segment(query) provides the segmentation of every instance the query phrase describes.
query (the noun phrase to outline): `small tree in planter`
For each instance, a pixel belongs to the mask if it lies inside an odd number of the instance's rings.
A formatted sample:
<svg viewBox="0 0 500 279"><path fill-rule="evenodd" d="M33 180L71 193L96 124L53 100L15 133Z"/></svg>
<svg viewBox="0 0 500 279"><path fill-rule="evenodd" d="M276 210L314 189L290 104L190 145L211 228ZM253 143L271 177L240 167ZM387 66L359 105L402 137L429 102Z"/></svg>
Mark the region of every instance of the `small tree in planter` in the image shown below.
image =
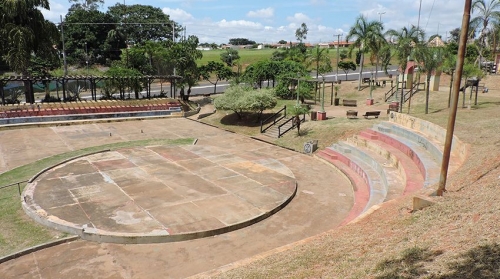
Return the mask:
<svg viewBox="0 0 500 279"><path fill-rule="evenodd" d="M301 122L300 115L304 115L308 113L309 113L310 110L308 106L304 105L296 104L295 106L291 107L289 112L293 117L293 125L297 127L297 133L299 137L300 135L300 126Z"/></svg>

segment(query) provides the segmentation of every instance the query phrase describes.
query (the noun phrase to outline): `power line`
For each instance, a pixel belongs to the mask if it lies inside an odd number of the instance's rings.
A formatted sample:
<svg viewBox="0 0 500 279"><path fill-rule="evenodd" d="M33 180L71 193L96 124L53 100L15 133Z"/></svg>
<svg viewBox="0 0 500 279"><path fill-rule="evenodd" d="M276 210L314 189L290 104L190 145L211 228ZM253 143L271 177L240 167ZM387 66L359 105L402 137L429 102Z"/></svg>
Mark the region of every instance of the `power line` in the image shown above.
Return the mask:
<svg viewBox="0 0 500 279"><path fill-rule="evenodd" d="M431 10L429 14L429 15L426 25L424 29L425 32L427 27L432 13L435 2L435 0L434 0L432 5Z"/></svg>
<svg viewBox="0 0 500 279"><path fill-rule="evenodd" d="M59 25L63 24L64 25L176 25L174 24L168 23L164 23L146 22L134 22L130 23L130 22L125 23L125 22L105 23L91 23L77 22L73 23L69 22L64 22L59 24Z"/></svg>

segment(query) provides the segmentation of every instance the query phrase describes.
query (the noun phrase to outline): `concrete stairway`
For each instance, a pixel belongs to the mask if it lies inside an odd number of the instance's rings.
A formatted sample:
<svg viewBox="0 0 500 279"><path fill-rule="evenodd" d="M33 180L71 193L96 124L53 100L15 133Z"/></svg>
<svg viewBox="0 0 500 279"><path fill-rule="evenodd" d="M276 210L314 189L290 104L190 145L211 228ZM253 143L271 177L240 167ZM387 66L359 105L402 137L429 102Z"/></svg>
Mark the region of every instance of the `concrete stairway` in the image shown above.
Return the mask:
<svg viewBox="0 0 500 279"><path fill-rule="evenodd" d="M287 123L280 127L282 124L289 120L289 118L284 118L282 119L265 131L264 135L275 138L279 138L281 131L281 135L283 135L285 131L292 127L293 126L292 121L287 122Z"/></svg>

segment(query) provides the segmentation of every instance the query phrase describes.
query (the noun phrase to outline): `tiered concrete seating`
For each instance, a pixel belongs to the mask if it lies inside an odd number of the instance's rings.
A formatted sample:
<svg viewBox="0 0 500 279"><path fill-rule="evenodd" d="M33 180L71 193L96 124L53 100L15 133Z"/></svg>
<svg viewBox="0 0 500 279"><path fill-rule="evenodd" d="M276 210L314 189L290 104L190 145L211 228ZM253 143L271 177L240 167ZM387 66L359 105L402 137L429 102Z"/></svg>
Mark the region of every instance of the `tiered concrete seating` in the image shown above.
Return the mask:
<svg viewBox="0 0 500 279"><path fill-rule="evenodd" d="M364 130L360 134L348 139L347 142L340 142L318 152L317 155L338 167L353 183L355 193L364 189L368 192L364 194L359 193L355 194L355 198L362 198L355 201L355 212L360 213L365 212L373 206L409 193L436 185L439 180L440 171L443 154L444 139L446 133L444 129L432 123L406 115L391 112L390 121L377 124L371 129ZM451 164L449 173L453 172L466 158L468 146L455 138L453 144ZM361 188L354 184L363 181ZM359 208L363 208L360 212Z"/></svg>

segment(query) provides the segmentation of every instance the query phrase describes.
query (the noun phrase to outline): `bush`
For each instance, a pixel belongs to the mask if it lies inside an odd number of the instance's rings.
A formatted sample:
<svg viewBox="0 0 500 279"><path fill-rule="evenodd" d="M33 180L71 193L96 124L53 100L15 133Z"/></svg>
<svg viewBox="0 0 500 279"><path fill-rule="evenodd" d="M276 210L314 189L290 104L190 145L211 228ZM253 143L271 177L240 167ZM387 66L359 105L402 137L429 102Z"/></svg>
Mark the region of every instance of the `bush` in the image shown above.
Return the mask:
<svg viewBox="0 0 500 279"><path fill-rule="evenodd" d="M233 111L241 119L243 112L248 112L259 113L259 118L264 110L274 108L277 104L277 100L275 96L274 89L261 89L255 90L247 85L231 85L222 96L216 98L214 101L215 108L218 110Z"/></svg>

